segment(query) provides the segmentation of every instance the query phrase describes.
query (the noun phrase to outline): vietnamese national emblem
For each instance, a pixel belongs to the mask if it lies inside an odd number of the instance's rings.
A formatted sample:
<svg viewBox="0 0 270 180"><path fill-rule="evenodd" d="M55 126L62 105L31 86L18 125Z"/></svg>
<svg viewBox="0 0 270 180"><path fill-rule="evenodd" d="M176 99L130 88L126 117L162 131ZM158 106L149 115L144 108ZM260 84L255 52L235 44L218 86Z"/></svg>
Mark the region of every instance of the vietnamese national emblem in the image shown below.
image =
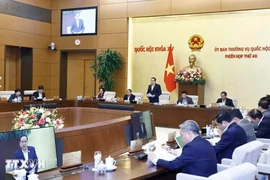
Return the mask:
<svg viewBox="0 0 270 180"><path fill-rule="evenodd" d="M204 40L200 35L196 34L192 35L189 39L188 43L191 50L194 51L200 51L201 49L204 45Z"/></svg>

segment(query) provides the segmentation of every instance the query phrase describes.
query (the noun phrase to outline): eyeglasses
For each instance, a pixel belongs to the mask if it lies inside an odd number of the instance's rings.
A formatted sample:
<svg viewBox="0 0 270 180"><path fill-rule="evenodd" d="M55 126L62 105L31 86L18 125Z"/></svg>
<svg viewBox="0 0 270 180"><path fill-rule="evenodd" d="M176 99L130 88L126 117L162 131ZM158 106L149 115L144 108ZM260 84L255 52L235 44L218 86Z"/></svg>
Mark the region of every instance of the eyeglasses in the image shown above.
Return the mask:
<svg viewBox="0 0 270 180"><path fill-rule="evenodd" d="M187 132L180 132L180 134L181 138L184 134L187 134Z"/></svg>

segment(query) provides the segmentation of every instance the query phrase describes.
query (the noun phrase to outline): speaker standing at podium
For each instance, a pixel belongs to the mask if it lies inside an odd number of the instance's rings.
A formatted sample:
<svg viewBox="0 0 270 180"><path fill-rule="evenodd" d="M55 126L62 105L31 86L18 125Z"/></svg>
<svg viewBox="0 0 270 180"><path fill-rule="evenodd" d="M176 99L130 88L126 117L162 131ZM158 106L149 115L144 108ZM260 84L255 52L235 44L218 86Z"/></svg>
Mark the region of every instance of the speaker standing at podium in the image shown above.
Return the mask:
<svg viewBox="0 0 270 180"><path fill-rule="evenodd" d="M149 102L152 103L159 103L159 96L160 96L162 92L161 93L161 88L159 84L156 83L156 78L154 77L151 78L151 83L148 87L147 94L148 99L149 97Z"/></svg>

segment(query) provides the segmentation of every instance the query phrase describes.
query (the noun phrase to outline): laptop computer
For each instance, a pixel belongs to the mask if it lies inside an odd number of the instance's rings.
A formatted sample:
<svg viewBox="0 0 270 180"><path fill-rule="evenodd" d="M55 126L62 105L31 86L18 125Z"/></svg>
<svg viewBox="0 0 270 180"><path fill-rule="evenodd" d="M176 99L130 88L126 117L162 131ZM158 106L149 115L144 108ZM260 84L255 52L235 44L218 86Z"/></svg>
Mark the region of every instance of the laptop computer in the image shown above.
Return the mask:
<svg viewBox="0 0 270 180"><path fill-rule="evenodd" d="M185 145L183 141L181 136L177 136L179 137L175 137L175 140L179 147L179 148L183 148L184 144Z"/></svg>

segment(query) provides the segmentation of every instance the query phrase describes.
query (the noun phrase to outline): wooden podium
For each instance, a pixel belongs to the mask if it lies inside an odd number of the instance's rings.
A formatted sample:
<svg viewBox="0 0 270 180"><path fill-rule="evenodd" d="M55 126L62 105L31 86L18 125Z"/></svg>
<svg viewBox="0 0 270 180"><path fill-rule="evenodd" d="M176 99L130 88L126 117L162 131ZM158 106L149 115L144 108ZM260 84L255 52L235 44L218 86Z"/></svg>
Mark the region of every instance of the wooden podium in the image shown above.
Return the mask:
<svg viewBox="0 0 270 180"><path fill-rule="evenodd" d="M199 96L198 106L199 105L204 105L204 85L194 85L182 84L178 83L178 98L180 98L183 90L187 91L188 95L195 95Z"/></svg>

